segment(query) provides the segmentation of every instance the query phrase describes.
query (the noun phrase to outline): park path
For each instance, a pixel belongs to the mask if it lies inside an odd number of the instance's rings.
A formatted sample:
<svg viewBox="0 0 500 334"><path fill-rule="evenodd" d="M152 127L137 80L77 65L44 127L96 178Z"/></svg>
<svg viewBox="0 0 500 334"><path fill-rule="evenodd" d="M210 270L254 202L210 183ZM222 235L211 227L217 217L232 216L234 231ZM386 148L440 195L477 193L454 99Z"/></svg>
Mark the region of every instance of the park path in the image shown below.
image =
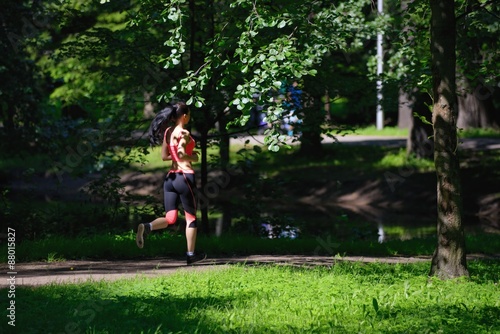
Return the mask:
<svg viewBox="0 0 500 334"><path fill-rule="evenodd" d="M359 257L347 257L335 259L331 256L275 256L253 255L254 256L209 258L198 264L187 266L184 260L169 258L142 259L109 261L105 260L85 261L71 261L22 263L16 264L16 286L32 286L56 283L76 283L88 281L113 280L142 276L151 277L185 271L193 271L208 270L226 267L236 264L254 265L259 264L283 264L303 266L330 266L336 261L343 260L372 262L376 261L393 263L400 261L405 262L426 261L430 259L422 258L387 258ZM0 269L4 274L9 271L6 265ZM7 280L1 280L0 287L7 286Z"/></svg>
<svg viewBox="0 0 500 334"><path fill-rule="evenodd" d="M198 264L187 266L184 260L172 258L162 258L108 261L109 260L73 260L69 261L21 263L15 264L15 271L9 270L6 264L0 264L0 271L5 278L0 280L0 288L6 288L13 282L9 282L10 276L15 276L15 286L38 286L52 284L79 283L104 280L111 281L122 279L133 279L137 277L152 277L174 273L223 269L236 264L253 266L267 264L287 265L305 267L325 266L329 267L340 261L347 261L369 263L377 262L382 263L401 263L430 262L431 258L427 256L417 257L386 257L352 256L339 257L327 256L279 255L253 255L249 256L209 258ZM496 256L483 256L479 254L468 255L468 260L484 258L492 258L500 260L500 254ZM16 274L7 274L12 272Z"/></svg>
<svg viewBox="0 0 500 334"><path fill-rule="evenodd" d="M406 147L407 141L407 137L389 136L377 136L357 135L349 134L351 135L339 136L335 140L329 137L322 136L322 143L327 144L335 141L340 144L353 145L371 145L389 147ZM460 140L460 148L463 149L486 150L500 150L500 138L465 138ZM264 145L264 135L246 135L230 139L232 143L243 145L248 140L250 145ZM292 145L301 143L298 141L293 142L291 137L287 142L287 143Z"/></svg>

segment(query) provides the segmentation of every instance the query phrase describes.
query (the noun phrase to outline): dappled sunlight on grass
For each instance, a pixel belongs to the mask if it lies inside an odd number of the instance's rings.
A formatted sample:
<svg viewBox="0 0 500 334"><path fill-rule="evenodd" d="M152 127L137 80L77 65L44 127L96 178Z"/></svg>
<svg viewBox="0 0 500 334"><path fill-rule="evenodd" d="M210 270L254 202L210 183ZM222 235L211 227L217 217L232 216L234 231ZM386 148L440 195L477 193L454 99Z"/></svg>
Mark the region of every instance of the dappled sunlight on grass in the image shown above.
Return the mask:
<svg viewBox="0 0 500 334"><path fill-rule="evenodd" d="M376 162L374 162L373 167L381 169L402 168L412 168L421 172L435 171L434 163L432 160L422 159L418 159L412 156L408 156L405 149L401 148L402 149L392 151L387 153L383 158Z"/></svg>
<svg viewBox="0 0 500 334"><path fill-rule="evenodd" d="M70 328L74 331L100 333L172 333L218 333L269 332L276 333L341 332L345 333L364 332L388 333L417 332L491 333L500 325L498 280L500 269L498 262L476 261L470 263L471 279L443 281L427 278L429 263L395 264L346 262L333 260L331 266L309 267L296 267L279 265L234 265L227 267L214 267L207 271L179 271L173 274L153 278L140 276L111 282L98 281L80 284L52 285L35 288L19 287L16 302L19 328L28 333L40 328L47 332L60 332Z"/></svg>
<svg viewBox="0 0 500 334"><path fill-rule="evenodd" d="M489 128L490 129L474 128L470 128L472 129L467 129L465 130L459 129L458 134L459 138L500 138L500 131L499 129L495 129Z"/></svg>
<svg viewBox="0 0 500 334"><path fill-rule="evenodd" d="M354 135L378 136L387 136L400 137L404 137L408 136L408 128L389 127L385 126L380 130L374 125L370 126L355 129Z"/></svg>

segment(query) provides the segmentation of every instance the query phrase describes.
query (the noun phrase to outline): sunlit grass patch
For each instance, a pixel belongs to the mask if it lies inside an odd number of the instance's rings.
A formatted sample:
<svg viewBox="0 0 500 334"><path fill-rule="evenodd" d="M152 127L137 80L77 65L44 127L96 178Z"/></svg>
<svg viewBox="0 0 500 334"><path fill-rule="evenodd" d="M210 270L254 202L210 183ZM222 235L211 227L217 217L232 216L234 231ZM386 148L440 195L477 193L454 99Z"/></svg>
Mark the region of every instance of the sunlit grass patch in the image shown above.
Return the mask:
<svg viewBox="0 0 500 334"><path fill-rule="evenodd" d="M482 128L472 128L470 129L459 129L458 134L459 138L500 138L500 130L491 128L486 129Z"/></svg>
<svg viewBox="0 0 500 334"><path fill-rule="evenodd" d="M408 128L402 128L390 126L385 126L380 130L374 125L363 127L355 129L354 135L379 136L384 136L403 137L408 136Z"/></svg>
<svg viewBox="0 0 500 334"><path fill-rule="evenodd" d="M434 332L457 333L494 333L500 326L500 293L498 286L500 267L498 262L473 262L470 266L472 276L470 280L441 281L427 278L429 263L391 265L379 263L366 264L346 262L338 262L332 266L312 268L268 265L217 267L207 271L194 271L180 270L174 274L153 278L138 276L134 279L126 279L113 282L93 282L75 285L53 285L36 288L19 287L16 302L18 306L17 320L22 333L34 333L41 327L46 332L63 332L68 329L84 333L329 333L413 333Z"/></svg>
<svg viewBox="0 0 500 334"><path fill-rule="evenodd" d="M412 155L408 156L406 149L400 148L402 149L387 152L379 161L374 162L373 167L382 169L399 168L404 168L408 169L411 168L415 173L416 171L423 172L434 171L435 167L434 165L434 161L429 159L418 159Z"/></svg>

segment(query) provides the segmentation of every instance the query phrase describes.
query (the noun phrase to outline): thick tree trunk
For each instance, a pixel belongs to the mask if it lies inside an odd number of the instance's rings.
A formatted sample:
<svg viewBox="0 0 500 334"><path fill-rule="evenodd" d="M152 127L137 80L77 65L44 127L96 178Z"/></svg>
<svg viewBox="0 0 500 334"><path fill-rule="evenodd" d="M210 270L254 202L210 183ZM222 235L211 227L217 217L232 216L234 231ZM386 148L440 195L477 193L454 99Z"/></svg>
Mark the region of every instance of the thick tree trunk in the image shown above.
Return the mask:
<svg viewBox="0 0 500 334"><path fill-rule="evenodd" d="M462 223L463 213L461 197L461 188L459 172L459 160L457 154L458 145L456 129L456 121L458 111L455 80L456 76L455 67L456 61L455 50L456 38L454 6L454 0L431 0L430 4L432 13L431 20L431 48L434 104L433 105L433 117L435 148L434 158L437 177L437 213L438 217L437 226L437 247L433 255L430 275L446 279L464 276L468 276L465 247L465 237Z"/></svg>

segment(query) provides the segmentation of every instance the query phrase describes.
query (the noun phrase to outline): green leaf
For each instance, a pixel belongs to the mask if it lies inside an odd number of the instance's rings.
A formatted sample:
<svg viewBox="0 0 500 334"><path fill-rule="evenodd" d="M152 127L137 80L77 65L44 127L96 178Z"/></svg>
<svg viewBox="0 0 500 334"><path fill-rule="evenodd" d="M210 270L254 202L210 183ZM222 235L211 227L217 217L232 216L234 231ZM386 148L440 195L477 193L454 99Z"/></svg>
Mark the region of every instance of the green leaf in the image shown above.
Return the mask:
<svg viewBox="0 0 500 334"><path fill-rule="evenodd" d="M268 148L270 151L274 152L278 152L279 150L279 146L275 144L271 144Z"/></svg>
<svg viewBox="0 0 500 334"><path fill-rule="evenodd" d="M423 123L428 125L432 125L432 123L428 121L425 117L421 115L416 112L413 113L414 117L415 117L419 118Z"/></svg>
<svg viewBox="0 0 500 334"><path fill-rule="evenodd" d="M373 298L372 302L375 312L378 313L379 309L379 307L378 302L376 298Z"/></svg>

